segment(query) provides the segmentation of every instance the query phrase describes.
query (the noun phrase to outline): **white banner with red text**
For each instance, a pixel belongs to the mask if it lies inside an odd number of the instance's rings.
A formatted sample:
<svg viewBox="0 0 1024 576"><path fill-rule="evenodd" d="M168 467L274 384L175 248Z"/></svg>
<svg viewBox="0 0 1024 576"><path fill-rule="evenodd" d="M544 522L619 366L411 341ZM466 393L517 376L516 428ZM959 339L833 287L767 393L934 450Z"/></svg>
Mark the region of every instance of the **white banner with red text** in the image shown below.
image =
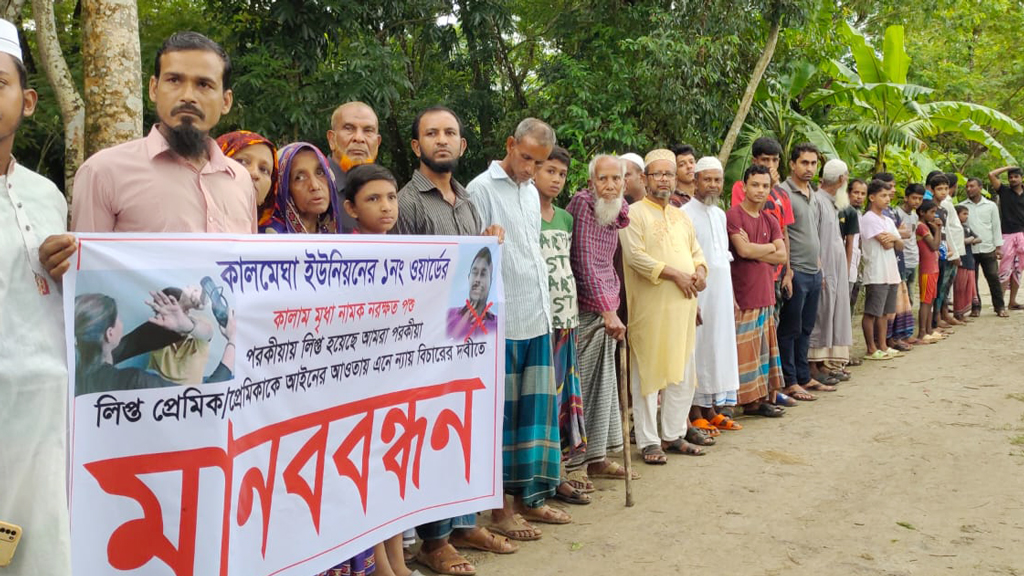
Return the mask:
<svg viewBox="0 0 1024 576"><path fill-rule="evenodd" d="M501 506L501 446L504 364L503 299L498 244L487 237L97 235L79 235L75 265L63 280L70 376L70 494L73 574L198 576L311 575L330 568L415 525Z"/></svg>

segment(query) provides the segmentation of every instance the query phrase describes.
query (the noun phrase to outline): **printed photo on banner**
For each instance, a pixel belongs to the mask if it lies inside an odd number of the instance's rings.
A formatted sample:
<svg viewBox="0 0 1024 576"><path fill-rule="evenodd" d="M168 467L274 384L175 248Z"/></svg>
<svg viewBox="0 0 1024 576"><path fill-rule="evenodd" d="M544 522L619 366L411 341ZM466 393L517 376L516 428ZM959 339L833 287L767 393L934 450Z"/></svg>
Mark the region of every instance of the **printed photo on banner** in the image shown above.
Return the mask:
<svg viewBox="0 0 1024 576"><path fill-rule="evenodd" d="M454 286L451 292L452 300L447 316L447 335L454 340L465 342L471 339L479 340L492 338L497 331L498 318L494 312L491 297L491 288L494 281L495 267L491 249L485 246L476 251L470 258L463 258L468 254L460 254L460 264L457 268L454 280Z"/></svg>
<svg viewBox="0 0 1024 576"><path fill-rule="evenodd" d="M74 305L74 331L76 375L75 395L114 391L192 385L231 380L235 371L235 313L222 288L215 279L216 271L199 270L149 274L150 282L140 282L138 274L125 274L111 278L111 272L86 271L77 279Z"/></svg>

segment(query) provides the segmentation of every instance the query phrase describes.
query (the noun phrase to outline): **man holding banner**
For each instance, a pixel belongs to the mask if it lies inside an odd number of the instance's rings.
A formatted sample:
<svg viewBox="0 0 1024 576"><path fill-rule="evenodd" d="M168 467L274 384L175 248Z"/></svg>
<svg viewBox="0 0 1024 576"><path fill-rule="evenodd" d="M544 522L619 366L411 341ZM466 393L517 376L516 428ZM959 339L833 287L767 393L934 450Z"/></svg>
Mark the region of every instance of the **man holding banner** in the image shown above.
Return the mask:
<svg viewBox="0 0 1024 576"><path fill-rule="evenodd" d="M60 287L48 278L37 257L41 239L64 231L68 206L55 184L16 162L11 153L19 123L34 112L38 94L28 86L17 29L11 22L0 20L0 129L0 263L0 356L0 436L0 481L4 489L0 502L0 522L16 525L21 530L5 527L5 546L9 529L21 540L8 566L0 570L5 576L29 576L71 573L65 477L65 427L67 383ZM7 563L6 553L0 549L0 568Z"/></svg>
<svg viewBox="0 0 1024 576"><path fill-rule="evenodd" d="M479 214L462 185L455 179L453 174L467 145L462 133L462 124L455 112L441 106L434 106L419 113L412 126L412 150L421 162L410 180L399 192L399 210L396 228L402 234L459 236L479 234L483 227ZM476 526L476 513L427 523L416 528L423 543L416 558L438 573L445 574L474 572L476 568L453 549L451 545L503 554L513 553L519 549L507 537L497 536L485 528ZM501 238L504 230L494 226L488 233Z"/></svg>
<svg viewBox="0 0 1024 576"><path fill-rule="evenodd" d="M503 476L505 493L513 496L513 503L491 512L494 523L490 529L515 540L537 540L543 534L526 520L564 525L572 520L568 514L545 504L545 499L553 496L560 481L560 439L558 427L558 409L551 337L551 315L546 265L540 249L541 213L539 195L531 180L538 167L547 160L555 143L555 133L547 123L528 117L518 125L514 135L507 138L505 159L491 163L488 169L469 184L467 190L485 225L501 225L507 232L502 265L507 303L504 427L503 436Z"/></svg>

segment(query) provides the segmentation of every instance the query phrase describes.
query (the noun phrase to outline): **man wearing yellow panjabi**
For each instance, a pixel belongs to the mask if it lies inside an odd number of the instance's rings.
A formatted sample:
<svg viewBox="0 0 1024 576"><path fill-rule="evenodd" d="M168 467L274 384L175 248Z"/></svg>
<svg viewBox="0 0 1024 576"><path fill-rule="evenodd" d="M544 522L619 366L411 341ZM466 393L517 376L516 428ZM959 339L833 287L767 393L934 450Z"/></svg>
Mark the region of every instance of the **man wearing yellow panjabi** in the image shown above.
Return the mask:
<svg viewBox="0 0 1024 576"><path fill-rule="evenodd" d="M634 425L637 443L646 464L662 464L666 463L665 450L696 455L702 452L686 442L687 416L693 398L695 377L684 385L686 372L694 370L693 356L698 308L697 293L706 287L707 267L691 221L685 213L669 203L674 188L676 171L675 155L669 150L660 149L649 152L645 159L645 176L648 193L646 198L631 205L629 215L630 223L620 233L629 316L627 335L631 350ZM657 417L660 392L662 433L659 438Z"/></svg>

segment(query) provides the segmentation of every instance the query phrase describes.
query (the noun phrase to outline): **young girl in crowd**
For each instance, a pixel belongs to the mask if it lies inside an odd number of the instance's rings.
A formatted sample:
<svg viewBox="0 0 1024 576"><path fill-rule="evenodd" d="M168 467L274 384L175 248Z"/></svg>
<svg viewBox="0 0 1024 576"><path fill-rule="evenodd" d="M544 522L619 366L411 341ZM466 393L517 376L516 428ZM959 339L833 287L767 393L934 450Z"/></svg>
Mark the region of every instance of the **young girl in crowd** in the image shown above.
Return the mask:
<svg viewBox="0 0 1024 576"><path fill-rule="evenodd" d="M933 304L936 296L939 277L939 250L942 226L941 220L936 216L937 207L934 201L925 199L917 209L919 220L915 234L919 252L919 271L920 303L918 322L918 340L923 344L931 344L943 339L943 336L933 332Z"/></svg>
<svg viewBox="0 0 1024 576"><path fill-rule="evenodd" d="M396 225L398 214L398 192L396 180L389 170L377 164L364 164L352 168L347 174L347 181L344 191L344 211L356 221L356 228L352 233L367 234L386 234ZM409 576L414 574L406 565L402 533L398 533L374 547L374 554L377 560L376 573L380 576Z"/></svg>
<svg viewBox="0 0 1024 576"><path fill-rule="evenodd" d="M869 185L867 196L869 209L861 219L860 228L864 264L862 278L865 289L865 304L862 327L867 348L866 360L885 360L904 355L900 351L888 348L886 344L887 326L886 315L895 314L899 284L901 283L895 250L902 250L903 243L893 221L882 213L888 207L891 199L886 183L874 179Z"/></svg>

